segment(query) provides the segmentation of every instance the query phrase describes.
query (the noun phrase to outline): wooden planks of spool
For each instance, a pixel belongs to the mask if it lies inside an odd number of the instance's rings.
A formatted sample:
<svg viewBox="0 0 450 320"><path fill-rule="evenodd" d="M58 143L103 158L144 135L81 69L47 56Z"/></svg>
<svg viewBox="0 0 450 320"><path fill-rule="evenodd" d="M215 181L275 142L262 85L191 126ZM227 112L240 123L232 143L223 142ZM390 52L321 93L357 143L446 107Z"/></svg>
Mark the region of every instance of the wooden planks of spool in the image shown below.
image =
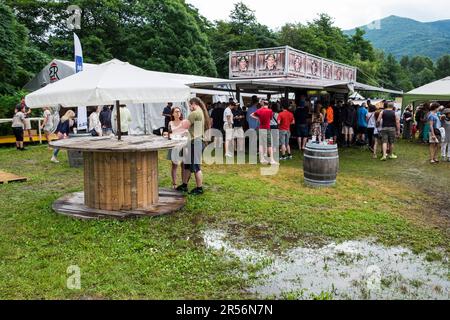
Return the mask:
<svg viewBox="0 0 450 320"><path fill-rule="evenodd" d="M183 147L183 142L169 140L165 138L152 136L125 136L119 141L114 137L92 137L74 138L56 141L50 144L54 147L71 150L82 151L84 164L84 192L71 194L58 199L53 205L53 209L58 213L84 219L92 219L109 217L123 219L167 214L181 209L185 204L185 199L181 193L172 190L160 189L158 183L158 151L163 150Z"/></svg>

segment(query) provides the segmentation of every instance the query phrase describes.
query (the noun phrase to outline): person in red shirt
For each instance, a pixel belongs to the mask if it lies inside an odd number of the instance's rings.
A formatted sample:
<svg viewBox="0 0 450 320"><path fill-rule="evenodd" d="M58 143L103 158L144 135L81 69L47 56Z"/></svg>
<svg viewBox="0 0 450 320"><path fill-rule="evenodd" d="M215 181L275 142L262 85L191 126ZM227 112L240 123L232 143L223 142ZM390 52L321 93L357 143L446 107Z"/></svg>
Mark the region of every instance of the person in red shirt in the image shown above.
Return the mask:
<svg viewBox="0 0 450 320"><path fill-rule="evenodd" d="M333 106L330 105L326 110L326 118L327 126L325 134L325 138L328 139L333 139L333 143L336 143L337 139L336 129L334 121L334 111Z"/></svg>
<svg viewBox="0 0 450 320"><path fill-rule="evenodd" d="M249 116L253 118L259 120L260 125L259 132L259 146L260 160L261 164L268 164L269 162L265 159L265 155L269 154L270 160L270 164L275 165L279 164L274 160L274 155L272 145L271 129L270 124L271 120L273 116L273 110L269 109L269 105L267 100L262 100L261 105L262 107L255 112Z"/></svg>
<svg viewBox="0 0 450 320"><path fill-rule="evenodd" d="M290 128L292 124L295 124L294 116L289 110L289 106L283 106L283 110L278 116L278 121L280 133L280 142L282 155L280 160L291 160L292 156L289 141L290 143L290 139L291 133ZM288 155L285 154L287 150Z"/></svg>

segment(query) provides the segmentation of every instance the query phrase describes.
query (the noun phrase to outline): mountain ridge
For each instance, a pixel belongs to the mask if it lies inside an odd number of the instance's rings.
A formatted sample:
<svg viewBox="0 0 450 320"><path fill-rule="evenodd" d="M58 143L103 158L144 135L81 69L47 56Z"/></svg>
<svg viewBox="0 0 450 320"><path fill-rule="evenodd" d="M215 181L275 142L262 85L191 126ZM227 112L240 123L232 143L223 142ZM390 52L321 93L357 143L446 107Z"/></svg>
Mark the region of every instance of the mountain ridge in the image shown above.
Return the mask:
<svg viewBox="0 0 450 320"><path fill-rule="evenodd" d="M380 20L376 20L359 28L364 30L366 33L364 37L371 42L375 47L393 55L398 59L405 55L412 56L420 55L429 57L435 61L443 55L450 53L450 19L439 20L430 22L421 22L410 18L391 15ZM349 30L345 30L344 33L350 36L355 33L356 28Z"/></svg>

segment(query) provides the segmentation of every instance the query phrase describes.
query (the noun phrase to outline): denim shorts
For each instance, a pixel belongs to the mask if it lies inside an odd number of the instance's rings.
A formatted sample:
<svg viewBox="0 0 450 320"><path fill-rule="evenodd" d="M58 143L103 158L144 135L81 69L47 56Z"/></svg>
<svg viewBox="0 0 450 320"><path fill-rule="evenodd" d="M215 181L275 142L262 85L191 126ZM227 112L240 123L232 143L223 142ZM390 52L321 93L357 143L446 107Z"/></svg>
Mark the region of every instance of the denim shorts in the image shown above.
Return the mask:
<svg viewBox="0 0 450 320"><path fill-rule="evenodd" d="M197 173L197 172L201 171L202 157L203 152L204 148L204 144L202 140L197 139L190 142L192 143L185 147L183 154L183 158L184 168L185 170L189 170L193 173Z"/></svg>
<svg viewBox="0 0 450 320"><path fill-rule="evenodd" d="M280 145L289 146L290 137L291 135L290 131L288 131L280 130L279 135L280 133Z"/></svg>

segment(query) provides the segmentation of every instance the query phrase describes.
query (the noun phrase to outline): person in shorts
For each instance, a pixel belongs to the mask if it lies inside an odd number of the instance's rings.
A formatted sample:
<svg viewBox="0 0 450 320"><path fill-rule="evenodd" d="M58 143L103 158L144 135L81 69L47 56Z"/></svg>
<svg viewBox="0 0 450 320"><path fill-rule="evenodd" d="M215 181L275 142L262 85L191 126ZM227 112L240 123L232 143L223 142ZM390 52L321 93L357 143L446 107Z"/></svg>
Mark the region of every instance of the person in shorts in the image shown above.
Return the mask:
<svg viewBox="0 0 450 320"><path fill-rule="evenodd" d="M210 125L208 112L204 103L201 99L194 97L189 102L191 114L189 114L188 119L183 121L183 128L188 129L190 142L184 151L183 156L184 169L183 180L183 184L176 188L177 191L188 192L188 186L192 173L194 173L197 187L190 192L191 195L200 195L204 193L203 186L203 176L201 167L204 144L204 139L205 131L208 130Z"/></svg>
<svg viewBox="0 0 450 320"><path fill-rule="evenodd" d="M394 154L394 145L397 137L400 137L400 119L394 110L394 103L390 101L387 105L386 109L381 112L378 119L378 122L381 122L381 131L383 154L381 161L386 161L388 157L387 151L389 150L389 159L395 159L399 158Z"/></svg>
<svg viewBox="0 0 450 320"><path fill-rule="evenodd" d="M234 151L233 140L233 132L234 118L233 111L236 107L236 104L234 102L230 102L224 112L223 117L223 129L225 133L225 156L228 157L232 158L233 156Z"/></svg>
<svg viewBox="0 0 450 320"><path fill-rule="evenodd" d="M233 109L233 119L234 125L233 134L233 138L236 139L237 147L237 151L240 152L244 152L245 150L245 137L244 128L243 128L246 117L244 112L241 107L238 105Z"/></svg>
<svg viewBox="0 0 450 320"><path fill-rule="evenodd" d="M300 151L305 150L309 135L309 129L308 122L309 110L305 105L302 100L301 102L294 112L295 128L296 133L298 140L299 149L302 150Z"/></svg>
<svg viewBox="0 0 450 320"><path fill-rule="evenodd" d="M440 125L440 121L437 115L438 108L440 104L434 103L430 107L430 113L428 117L429 124L430 130L429 128L430 159L430 163L433 164L439 163L438 156L438 152L441 141L441 135L439 129Z"/></svg>
<svg viewBox="0 0 450 320"><path fill-rule="evenodd" d="M53 130L54 124L53 117L52 117L50 109L48 107L44 107L43 109L44 113L43 118L44 116L43 124L42 122L41 128L44 132L45 138L46 136L46 140L49 144L51 141L51 135ZM51 149L49 145L48 149Z"/></svg>
<svg viewBox="0 0 450 320"><path fill-rule="evenodd" d="M12 128L16 141L16 146L17 150L24 151L24 144L23 146L24 134L25 122L26 122L25 118L24 109L21 105L17 105L15 109L15 113L12 122Z"/></svg>
<svg viewBox="0 0 450 320"><path fill-rule="evenodd" d="M269 104L267 100L261 100L261 108L252 114L251 115L252 118L259 120L260 125L259 134L259 144L260 164L266 164L277 165L278 163L274 159L274 154L272 144L272 136L270 124L271 120L273 117L273 111L269 108ZM264 158L268 153L270 160L269 162Z"/></svg>
<svg viewBox="0 0 450 320"><path fill-rule="evenodd" d="M350 147L352 145L354 134L354 128L356 124L356 122L357 114L354 106L352 102L349 102L347 106L343 109L342 116L342 133L344 137L344 146Z"/></svg>
<svg viewBox="0 0 450 320"><path fill-rule="evenodd" d="M291 125L295 123L294 115L289 111L289 106L284 104L283 110L278 116L278 121L280 133L280 142L282 155L280 160L291 160L292 158L291 150L290 145L290 140L291 134L290 129Z"/></svg>

